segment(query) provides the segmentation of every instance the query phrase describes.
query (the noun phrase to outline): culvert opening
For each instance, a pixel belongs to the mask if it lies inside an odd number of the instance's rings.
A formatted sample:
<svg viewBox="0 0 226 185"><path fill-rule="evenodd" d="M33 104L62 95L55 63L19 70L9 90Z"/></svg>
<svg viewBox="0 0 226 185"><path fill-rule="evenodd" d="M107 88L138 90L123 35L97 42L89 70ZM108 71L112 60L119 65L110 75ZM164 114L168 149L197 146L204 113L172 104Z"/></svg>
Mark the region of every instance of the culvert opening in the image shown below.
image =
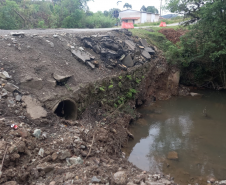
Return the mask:
<svg viewBox="0 0 226 185"><path fill-rule="evenodd" d="M77 109L76 105L73 101L69 100L64 100L60 102L57 106L57 107L54 112L57 116L65 118L67 120L75 120L77 117Z"/></svg>

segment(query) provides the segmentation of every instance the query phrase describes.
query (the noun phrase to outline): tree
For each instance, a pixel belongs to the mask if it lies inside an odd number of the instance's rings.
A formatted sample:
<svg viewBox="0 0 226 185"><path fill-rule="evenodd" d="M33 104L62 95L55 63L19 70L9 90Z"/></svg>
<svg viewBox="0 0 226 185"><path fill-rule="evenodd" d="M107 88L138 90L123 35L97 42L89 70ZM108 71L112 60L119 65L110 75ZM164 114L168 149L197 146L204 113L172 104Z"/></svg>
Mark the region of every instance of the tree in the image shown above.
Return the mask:
<svg viewBox="0 0 226 185"><path fill-rule="evenodd" d="M123 7L124 8L130 9L128 8L132 9L132 5L128 4L130 3L125 3Z"/></svg>
<svg viewBox="0 0 226 185"><path fill-rule="evenodd" d="M157 14L158 13L158 9L157 9L153 6L148 6L146 9L146 11L150 13Z"/></svg>
<svg viewBox="0 0 226 185"><path fill-rule="evenodd" d="M186 69L186 71L190 71L193 76L193 79L189 79L190 83L197 84L198 81L201 85L206 86L211 85L212 88L217 88L218 85L226 89L226 25L226 4L225 0L185 0L181 1L177 0L170 0L167 5L167 9L174 13L179 13L184 15L189 20L185 21L185 25L190 25L188 24L194 23L189 31L186 35L181 38L181 42L178 47L170 48L168 54L172 60L176 58L180 58L180 63L183 69ZM177 56L170 56L170 51L172 55L172 53L176 53Z"/></svg>
<svg viewBox="0 0 226 185"><path fill-rule="evenodd" d="M142 12L146 12L147 10L147 8L143 5L140 10Z"/></svg>

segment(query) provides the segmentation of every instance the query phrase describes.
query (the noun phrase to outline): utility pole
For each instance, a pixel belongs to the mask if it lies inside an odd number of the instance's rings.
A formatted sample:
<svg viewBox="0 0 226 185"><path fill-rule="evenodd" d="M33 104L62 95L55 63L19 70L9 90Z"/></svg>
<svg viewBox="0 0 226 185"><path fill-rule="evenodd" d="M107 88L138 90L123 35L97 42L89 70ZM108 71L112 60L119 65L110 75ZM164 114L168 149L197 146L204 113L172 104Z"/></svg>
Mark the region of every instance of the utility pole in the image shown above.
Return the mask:
<svg viewBox="0 0 226 185"><path fill-rule="evenodd" d="M160 15L161 17L161 12L162 4L162 0L160 0Z"/></svg>

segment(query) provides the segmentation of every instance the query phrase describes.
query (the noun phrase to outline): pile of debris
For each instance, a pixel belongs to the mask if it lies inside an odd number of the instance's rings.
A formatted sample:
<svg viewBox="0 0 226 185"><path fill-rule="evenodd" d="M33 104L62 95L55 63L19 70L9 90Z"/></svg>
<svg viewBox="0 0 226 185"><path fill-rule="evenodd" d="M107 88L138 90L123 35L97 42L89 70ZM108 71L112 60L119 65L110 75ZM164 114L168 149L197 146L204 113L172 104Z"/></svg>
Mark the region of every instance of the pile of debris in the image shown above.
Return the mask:
<svg viewBox="0 0 226 185"><path fill-rule="evenodd" d="M175 30L172 28L164 28L160 30L157 32L161 33L166 36L166 38L175 44L180 41L180 37L184 35L187 31L188 30L181 29Z"/></svg>
<svg viewBox="0 0 226 185"><path fill-rule="evenodd" d="M132 33L125 29L121 30L117 30L113 31L115 33L109 32L105 35L98 35L84 36L80 37L81 42L83 43L86 48L90 48L92 50L97 54L99 54L102 61L104 61L105 67L111 69L118 67L123 70L127 70L128 67L132 67L136 65L141 65L146 62L150 62L151 58L155 55L155 48L148 45L145 39L139 39L136 37L131 37ZM99 65L94 56L93 56L87 51L85 51L83 47L76 48L72 45L71 50L74 57L78 60L89 66L93 69ZM117 36L117 31L121 37L123 34L124 40Z"/></svg>

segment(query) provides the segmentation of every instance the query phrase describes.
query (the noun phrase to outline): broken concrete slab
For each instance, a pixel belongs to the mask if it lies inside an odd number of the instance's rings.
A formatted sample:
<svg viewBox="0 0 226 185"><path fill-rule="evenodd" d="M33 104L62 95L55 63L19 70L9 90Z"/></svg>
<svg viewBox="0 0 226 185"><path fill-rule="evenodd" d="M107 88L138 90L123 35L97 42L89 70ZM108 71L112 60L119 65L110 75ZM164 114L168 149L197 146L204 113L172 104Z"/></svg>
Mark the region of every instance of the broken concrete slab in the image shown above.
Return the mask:
<svg viewBox="0 0 226 185"><path fill-rule="evenodd" d="M55 73L53 73L53 78L58 82L63 83L61 82L65 82L73 75L68 75L62 76Z"/></svg>
<svg viewBox="0 0 226 185"><path fill-rule="evenodd" d="M125 42L129 47L131 50L135 50L136 46L136 45L133 41L129 40L125 40Z"/></svg>
<svg viewBox="0 0 226 185"><path fill-rule="evenodd" d="M130 54L128 54L124 59L122 62L125 66L130 67L134 66L134 63L132 59Z"/></svg>
<svg viewBox="0 0 226 185"><path fill-rule="evenodd" d="M85 52L78 50L72 50L71 52L76 59L81 62L86 63L86 61L90 61L90 56Z"/></svg>
<svg viewBox="0 0 226 185"><path fill-rule="evenodd" d="M32 119L36 119L46 117L47 115L47 111L42 107L40 102L39 101L35 99L30 96L23 96L22 99L26 105L26 109L28 114L30 115Z"/></svg>
<svg viewBox="0 0 226 185"><path fill-rule="evenodd" d="M148 47L145 47L144 50L148 52L150 55L154 55L155 53L155 52L152 48Z"/></svg>
<svg viewBox="0 0 226 185"><path fill-rule="evenodd" d="M90 62L87 62L87 65L91 67L91 69L95 69L95 65Z"/></svg>
<svg viewBox="0 0 226 185"><path fill-rule="evenodd" d="M148 59L151 59L151 55L146 51L145 50L142 52L142 57L143 55L146 59L150 60Z"/></svg>
<svg viewBox="0 0 226 185"><path fill-rule="evenodd" d="M13 36L22 36L22 37L26 34L23 32L11 32L10 34Z"/></svg>
<svg viewBox="0 0 226 185"><path fill-rule="evenodd" d="M140 42L142 46L147 47L148 47L148 43L147 43L146 39L141 39Z"/></svg>
<svg viewBox="0 0 226 185"><path fill-rule="evenodd" d="M10 92L14 92L16 90L20 88L11 83L7 83L4 88L8 91Z"/></svg>
<svg viewBox="0 0 226 185"><path fill-rule="evenodd" d="M93 46L94 53L95 51L98 55L101 51L101 49L99 45L97 45Z"/></svg>

